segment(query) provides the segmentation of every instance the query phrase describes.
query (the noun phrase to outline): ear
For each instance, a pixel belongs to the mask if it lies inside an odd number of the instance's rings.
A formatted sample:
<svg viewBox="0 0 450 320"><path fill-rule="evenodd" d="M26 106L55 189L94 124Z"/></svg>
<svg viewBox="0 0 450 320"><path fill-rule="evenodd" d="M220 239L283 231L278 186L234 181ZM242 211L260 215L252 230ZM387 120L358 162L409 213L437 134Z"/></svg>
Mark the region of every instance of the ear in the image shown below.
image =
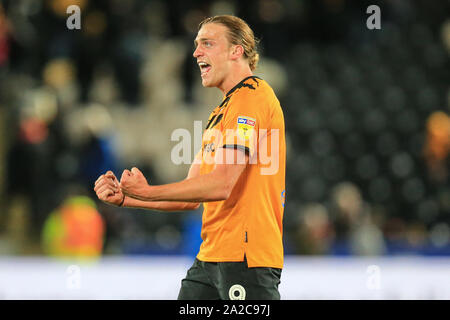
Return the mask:
<svg viewBox="0 0 450 320"><path fill-rule="evenodd" d="M236 60L240 58L240 57L244 55L244 48L240 45L233 45L231 53L231 58L232 60Z"/></svg>

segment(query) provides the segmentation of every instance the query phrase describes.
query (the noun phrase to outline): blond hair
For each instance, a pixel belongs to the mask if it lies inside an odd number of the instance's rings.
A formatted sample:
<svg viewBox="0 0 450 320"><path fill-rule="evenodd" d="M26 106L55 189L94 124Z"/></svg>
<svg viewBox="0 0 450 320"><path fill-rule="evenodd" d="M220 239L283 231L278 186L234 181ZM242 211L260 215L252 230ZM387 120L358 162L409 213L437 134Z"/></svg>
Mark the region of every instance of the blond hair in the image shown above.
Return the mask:
<svg viewBox="0 0 450 320"><path fill-rule="evenodd" d="M231 44L236 45L241 45L244 50L244 56L248 61L250 68L252 71L256 69L259 59L259 55L257 52L257 47L259 40L255 38L254 34L252 30L245 21L235 16L229 15L218 15L220 16L215 16L204 19L199 25L198 30L200 30L202 26L208 23L216 23L224 25L228 30L228 39Z"/></svg>

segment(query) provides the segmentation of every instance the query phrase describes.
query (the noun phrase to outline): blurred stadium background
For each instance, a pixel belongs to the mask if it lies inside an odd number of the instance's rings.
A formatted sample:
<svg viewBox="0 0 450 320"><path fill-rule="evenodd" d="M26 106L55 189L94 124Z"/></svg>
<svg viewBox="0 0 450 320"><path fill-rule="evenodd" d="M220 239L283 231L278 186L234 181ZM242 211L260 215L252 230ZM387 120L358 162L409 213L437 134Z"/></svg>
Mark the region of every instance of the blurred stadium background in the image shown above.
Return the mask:
<svg viewBox="0 0 450 320"><path fill-rule="evenodd" d="M449 173L450 130L450 2L417 0L377 1L321 0L181 1L121 0L9 0L0 3L0 298L116 298L175 299L181 279L198 251L201 211L184 213L156 213L107 206L97 201L92 186L99 175L111 168L119 177L123 169L138 166L154 185L184 179L190 165L176 165L169 160L175 142L170 139L174 128L186 128L194 135L194 120L206 122L210 110L221 101L219 90L201 88L198 68L191 54L198 24L205 16L234 13L248 22L260 39L260 65L256 73L273 85L284 109L288 147L284 228L286 264L280 289L283 299L349 298L354 299L450 299L450 196ZM381 7L381 30L368 30L366 8L373 3ZM73 3L81 8L81 30L68 30L66 8Z"/></svg>

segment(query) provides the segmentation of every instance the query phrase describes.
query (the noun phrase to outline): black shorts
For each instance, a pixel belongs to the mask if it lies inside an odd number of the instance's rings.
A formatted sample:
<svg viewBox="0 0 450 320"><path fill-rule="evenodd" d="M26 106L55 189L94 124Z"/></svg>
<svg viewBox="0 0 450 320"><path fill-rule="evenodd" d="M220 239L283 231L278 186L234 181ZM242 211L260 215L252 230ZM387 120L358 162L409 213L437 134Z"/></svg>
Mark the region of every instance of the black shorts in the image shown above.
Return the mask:
<svg viewBox="0 0 450 320"><path fill-rule="evenodd" d="M195 259L194 263L188 271L186 276L182 281L178 297L178 300L280 300L280 295L278 289L281 276L281 269L266 267L256 267L248 268L246 259L242 262L205 262Z"/></svg>

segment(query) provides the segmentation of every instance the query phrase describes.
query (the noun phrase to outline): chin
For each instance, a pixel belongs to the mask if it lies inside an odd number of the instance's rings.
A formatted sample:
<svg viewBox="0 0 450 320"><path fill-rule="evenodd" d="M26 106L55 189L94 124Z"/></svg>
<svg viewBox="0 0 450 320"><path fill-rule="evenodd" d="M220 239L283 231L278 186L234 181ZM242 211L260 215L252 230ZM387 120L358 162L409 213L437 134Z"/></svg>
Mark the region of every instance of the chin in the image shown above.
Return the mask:
<svg viewBox="0 0 450 320"><path fill-rule="evenodd" d="M203 87L214 87L214 84L213 86L212 81L204 79L202 79L202 83Z"/></svg>

